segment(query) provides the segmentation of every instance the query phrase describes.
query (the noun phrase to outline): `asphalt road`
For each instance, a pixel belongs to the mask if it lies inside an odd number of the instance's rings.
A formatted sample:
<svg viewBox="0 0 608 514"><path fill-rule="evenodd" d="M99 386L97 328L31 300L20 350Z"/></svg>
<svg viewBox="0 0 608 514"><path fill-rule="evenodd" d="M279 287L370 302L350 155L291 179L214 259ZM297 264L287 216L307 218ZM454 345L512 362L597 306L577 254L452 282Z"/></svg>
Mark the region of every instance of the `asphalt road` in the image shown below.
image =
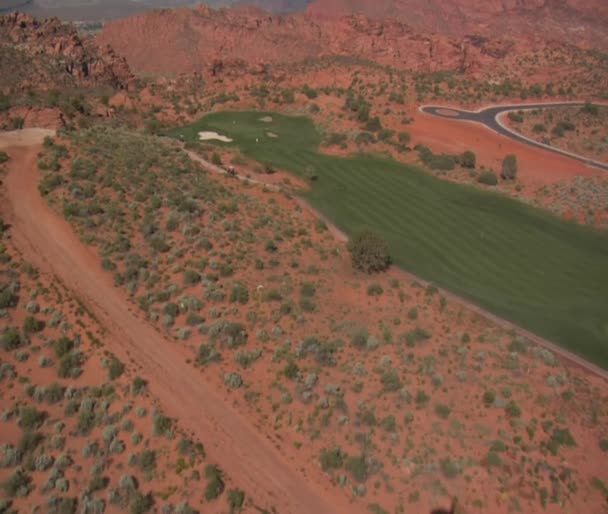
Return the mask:
<svg viewBox="0 0 608 514"><path fill-rule="evenodd" d="M493 106L476 111L468 111L446 106L420 106L420 112L447 119L480 123L495 132L518 142L566 156L579 161L589 166L608 171L608 164L593 160L528 138L506 127L498 118L500 114L516 111L522 111L554 107L583 106L584 102L560 102L556 103L517 104Z"/></svg>

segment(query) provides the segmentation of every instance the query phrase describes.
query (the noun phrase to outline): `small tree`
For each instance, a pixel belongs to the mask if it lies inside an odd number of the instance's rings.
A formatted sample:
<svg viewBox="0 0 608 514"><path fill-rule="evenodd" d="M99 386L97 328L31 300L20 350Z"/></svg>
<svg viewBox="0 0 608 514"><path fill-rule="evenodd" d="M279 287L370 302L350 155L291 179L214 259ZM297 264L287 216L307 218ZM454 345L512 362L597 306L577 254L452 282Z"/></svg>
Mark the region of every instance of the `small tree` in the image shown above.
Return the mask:
<svg viewBox="0 0 608 514"><path fill-rule="evenodd" d="M513 154L508 154L504 159L502 165L502 170L501 177L505 180L513 180L517 177L518 168L517 157Z"/></svg>
<svg viewBox="0 0 608 514"><path fill-rule="evenodd" d="M463 167L468 168L474 169L476 166L476 157L475 153L469 150L466 150L461 156L460 162Z"/></svg>
<svg viewBox="0 0 608 514"><path fill-rule="evenodd" d="M351 256L353 267L368 274L384 271L390 266L391 262L388 245L384 239L378 235L368 230L364 230L354 235L349 242L348 246Z"/></svg>

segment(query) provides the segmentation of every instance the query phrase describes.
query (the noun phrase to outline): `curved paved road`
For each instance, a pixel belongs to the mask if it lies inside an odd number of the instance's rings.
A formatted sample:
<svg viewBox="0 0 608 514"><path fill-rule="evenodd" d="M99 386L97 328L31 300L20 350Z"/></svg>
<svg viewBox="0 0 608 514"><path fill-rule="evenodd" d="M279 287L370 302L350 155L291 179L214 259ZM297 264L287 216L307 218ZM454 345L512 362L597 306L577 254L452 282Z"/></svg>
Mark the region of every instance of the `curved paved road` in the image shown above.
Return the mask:
<svg viewBox="0 0 608 514"><path fill-rule="evenodd" d="M420 112L447 119L480 123L495 132L516 141L575 159L589 166L608 171L608 164L560 149L531 139L507 127L498 117L502 114L515 111L522 111L554 107L584 106L584 102L557 102L555 103L521 104L501 105L493 106L474 111L469 111L446 106L438 106L426 105L419 108Z"/></svg>

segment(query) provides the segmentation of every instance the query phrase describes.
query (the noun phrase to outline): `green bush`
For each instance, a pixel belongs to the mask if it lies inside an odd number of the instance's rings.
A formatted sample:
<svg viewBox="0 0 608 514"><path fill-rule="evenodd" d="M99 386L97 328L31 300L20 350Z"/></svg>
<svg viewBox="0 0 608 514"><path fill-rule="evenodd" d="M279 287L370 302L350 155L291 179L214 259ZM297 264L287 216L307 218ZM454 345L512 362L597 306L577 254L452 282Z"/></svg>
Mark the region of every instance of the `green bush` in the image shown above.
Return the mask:
<svg viewBox="0 0 608 514"><path fill-rule="evenodd" d="M355 234L350 240L348 244L348 249L351 255L353 267L358 270L368 274L385 271L390 266L391 262L388 245L382 237L368 230L364 230Z"/></svg>
<svg viewBox="0 0 608 514"><path fill-rule="evenodd" d="M475 153L469 150L467 150L461 155L460 159L460 163L462 167L473 169L476 167L476 157Z"/></svg>
<svg viewBox="0 0 608 514"><path fill-rule="evenodd" d="M245 497L245 493L242 491L237 489L233 489L228 491L228 503L230 510L230 514L233 514L239 511L242 507L244 503Z"/></svg>
<svg viewBox="0 0 608 514"><path fill-rule="evenodd" d="M401 381L398 372L392 369L384 372L381 376L381 383L383 387L384 391L392 392L397 391L401 388Z"/></svg>
<svg viewBox="0 0 608 514"><path fill-rule="evenodd" d="M483 402L486 407L491 407L489 406L495 405L494 404L496 397L494 391L489 390L485 392L483 396Z"/></svg>
<svg viewBox="0 0 608 514"><path fill-rule="evenodd" d="M368 286L367 291L368 296L380 296L384 293L382 286L376 283Z"/></svg>
<svg viewBox="0 0 608 514"><path fill-rule="evenodd" d="M492 186L496 186L498 183L498 179L496 175L493 171L484 171L479 174L477 181L478 182L485 185Z"/></svg>
<svg viewBox="0 0 608 514"><path fill-rule="evenodd" d="M339 447L331 449L326 449L322 450L320 456L319 460L323 471L327 472L328 471L341 468L344 462L345 456Z"/></svg>
<svg viewBox="0 0 608 514"><path fill-rule="evenodd" d="M246 285L240 282L237 282L232 285L230 295L230 302L233 303L247 304L249 300L249 293Z"/></svg>
<svg viewBox="0 0 608 514"><path fill-rule="evenodd" d="M513 180L516 178L518 170L518 164L516 156L513 154L508 154L504 159L502 165L502 170L501 177L506 180Z"/></svg>
<svg viewBox="0 0 608 514"><path fill-rule="evenodd" d="M505 410L505 412L508 417L513 418L520 417L521 415L521 410L519 406L512 400L506 405Z"/></svg>
<svg viewBox="0 0 608 514"><path fill-rule="evenodd" d="M449 416L451 412L451 410L449 406L442 404L438 404L436 405L435 406L435 412L439 417L443 419L447 419Z"/></svg>
<svg viewBox="0 0 608 514"><path fill-rule="evenodd" d="M43 321L39 320L32 316L27 316L24 321L23 325L23 329L26 334L30 334L39 332L43 330L45 325Z"/></svg>
<svg viewBox="0 0 608 514"><path fill-rule="evenodd" d="M29 495L31 478L27 475L23 469L20 468L14 471L9 478L3 483L3 487L4 491L8 497L25 496Z"/></svg>
<svg viewBox="0 0 608 514"><path fill-rule="evenodd" d="M130 508L130 514L144 514L150 511L154 504L154 500L151 494L143 494L137 491L131 501Z"/></svg>
<svg viewBox="0 0 608 514"><path fill-rule="evenodd" d="M19 426L24 429L27 430L35 429L41 426L45 419L46 415L43 411L39 411L33 407L26 406L21 408L19 414Z"/></svg>
<svg viewBox="0 0 608 514"><path fill-rule="evenodd" d="M16 349L20 347L24 342L17 328L12 327L6 330L5 330L0 339L0 344L3 350L7 351L11 351Z"/></svg>
<svg viewBox="0 0 608 514"><path fill-rule="evenodd" d="M108 375L110 380L114 380L120 377L124 373L125 367L123 363L114 356L112 356L109 363L108 370Z"/></svg>
<svg viewBox="0 0 608 514"><path fill-rule="evenodd" d="M362 455L355 457L347 457L345 464L345 468L351 475L353 479L359 482L364 482L368 479L369 471L367 461L364 455Z"/></svg>
<svg viewBox="0 0 608 514"><path fill-rule="evenodd" d="M207 480L207 485L205 489L204 496L207 501L210 501L220 496L223 491L225 486L222 477L222 473L220 469L214 465L207 465L205 468L205 476Z"/></svg>
<svg viewBox="0 0 608 514"><path fill-rule="evenodd" d="M3 151L0 151L0 164L2 164L6 163L9 159L9 157L7 153Z"/></svg>

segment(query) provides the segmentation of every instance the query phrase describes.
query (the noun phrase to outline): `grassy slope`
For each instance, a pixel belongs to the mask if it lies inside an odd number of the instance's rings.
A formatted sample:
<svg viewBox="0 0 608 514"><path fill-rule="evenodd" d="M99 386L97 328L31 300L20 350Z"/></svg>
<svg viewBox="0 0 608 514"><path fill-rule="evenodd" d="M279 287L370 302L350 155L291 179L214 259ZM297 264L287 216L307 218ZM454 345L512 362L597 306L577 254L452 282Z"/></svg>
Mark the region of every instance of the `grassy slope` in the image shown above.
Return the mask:
<svg viewBox="0 0 608 514"><path fill-rule="evenodd" d="M264 163L305 176L315 172L319 177L308 197L309 201L348 233L366 224L383 235L390 243L395 263L472 301L489 310L561 345L608 369L608 235L590 229L563 222L546 213L505 197L437 179L414 167L376 158L364 157L346 159L322 155L317 152L320 136L309 119L286 117L271 113L273 123L259 121L266 113L213 113L193 125L172 131L172 135L183 134L186 140L195 140L199 130L214 130L233 138L245 155ZM265 133L269 130L279 135L278 139L269 138Z"/></svg>

